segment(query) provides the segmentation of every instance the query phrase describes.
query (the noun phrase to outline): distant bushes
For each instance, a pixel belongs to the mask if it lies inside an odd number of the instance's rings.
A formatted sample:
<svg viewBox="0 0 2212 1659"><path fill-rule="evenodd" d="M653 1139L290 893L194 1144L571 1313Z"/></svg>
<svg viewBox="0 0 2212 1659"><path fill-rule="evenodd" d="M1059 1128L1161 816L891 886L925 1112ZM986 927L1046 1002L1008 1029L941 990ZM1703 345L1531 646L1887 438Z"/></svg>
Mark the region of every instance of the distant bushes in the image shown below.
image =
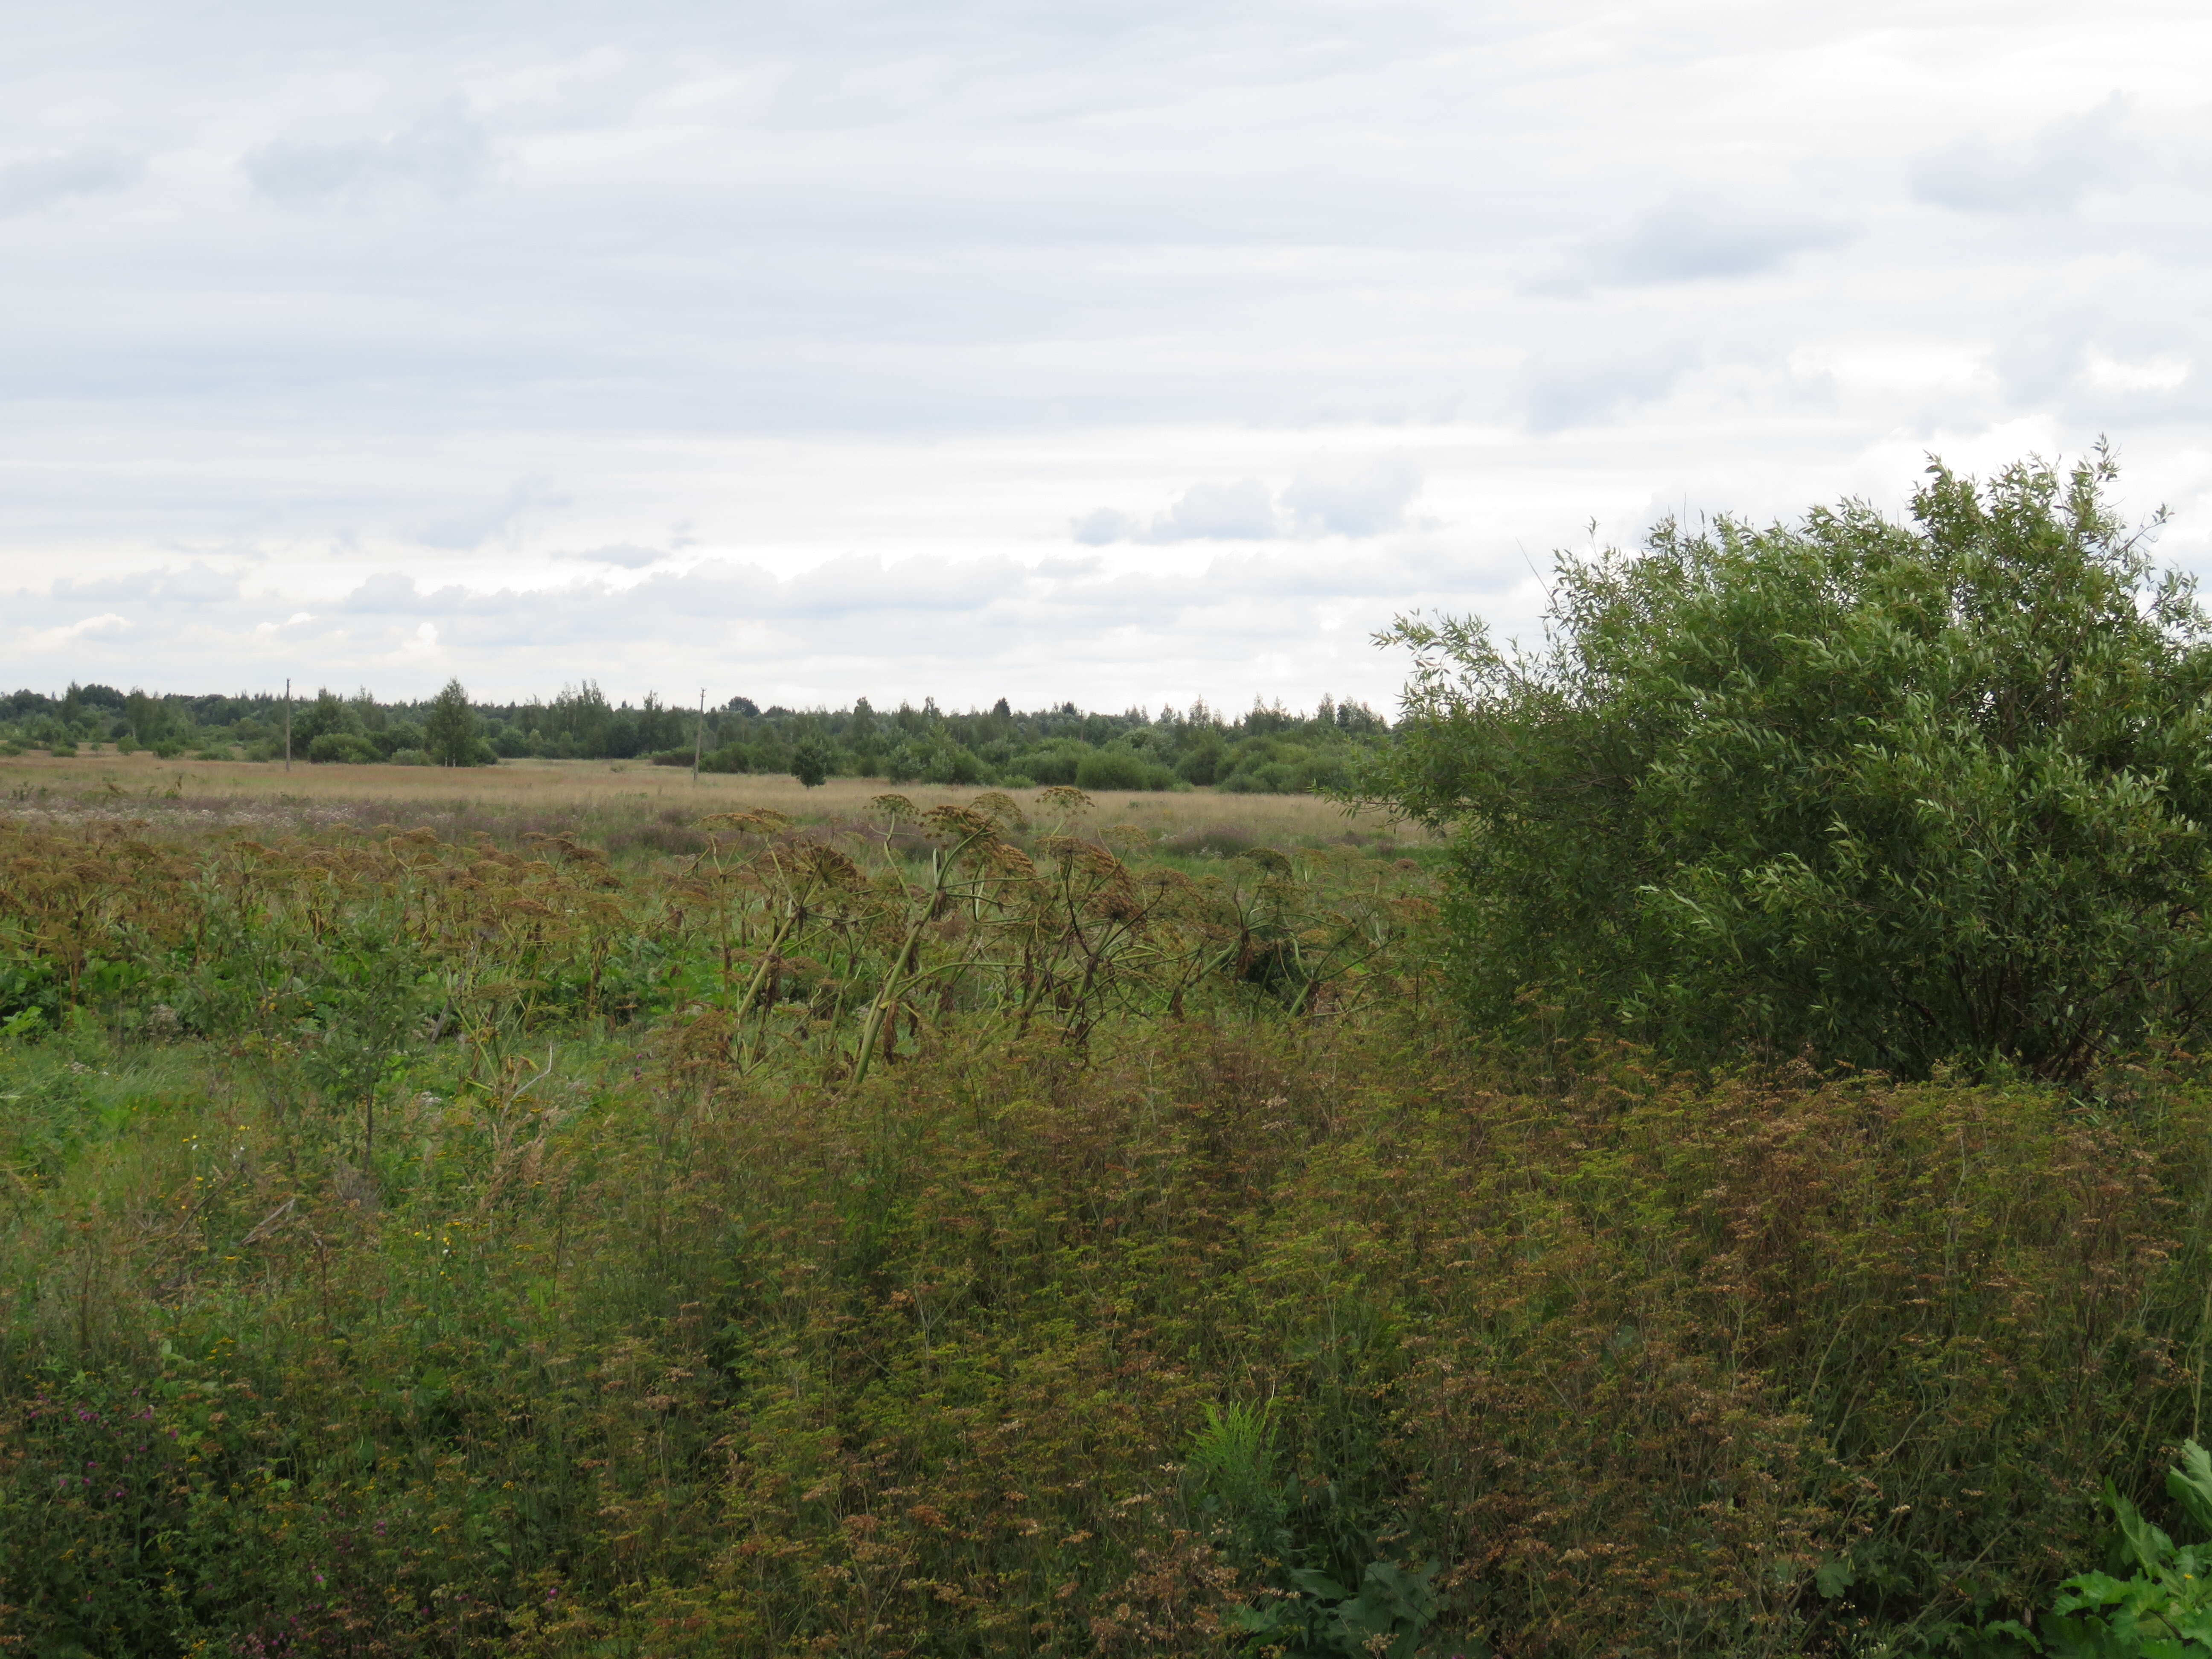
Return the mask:
<svg viewBox="0 0 2212 1659"><path fill-rule="evenodd" d="M339 731L325 731L313 738L306 749L306 759L317 763L332 763L356 764L372 763L387 758L366 736L356 732Z"/></svg>
<svg viewBox="0 0 2212 1659"><path fill-rule="evenodd" d="M427 765L437 763L420 744L386 745L367 735L350 732L324 732L308 744L304 757L314 763L369 764L386 762L401 765ZM462 763L473 766L495 764L499 757L490 745L480 738L469 741Z"/></svg>
<svg viewBox="0 0 2212 1659"><path fill-rule="evenodd" d="M1174 774L1164 766L1150 763L1134 753L1109 749L1084 754L1075 769L1074 784L1085 791L1118 791L1160 790L1172 787L1176 781Z"/></svg>
<svg viewBox="0 0 2212 1659"><path fill-rule="evenodd" d="M1002 702L988 710L946 714L932 702L878 713L863 698L845 709L763 709L742 696L702 713L672 708L649 694L639 706L611 702L588 680L548 700L503 705L471 705L456 684L426 703L380 703L365 693L345 698L326 689L290 708L290 754L313 763L489 764L504 758L641 760L656 766L690 767L716 774L786 774L812 780L858 775L948 787L1067 786L1113 793L1217 787L1237 793L1301 793L1340 786L1389 738L1385 724L1364 706L1325 699L1309 714L1257 705L1240 717L1223 718L1205 706L1104 714L1069 705L1018 712ZM165 756L238 750L252 760L284 756L286 710L279 699L155 697L79 686L60 702L27 691L0 698L0 742L73 752L76 743L110 741Z"/></svg>

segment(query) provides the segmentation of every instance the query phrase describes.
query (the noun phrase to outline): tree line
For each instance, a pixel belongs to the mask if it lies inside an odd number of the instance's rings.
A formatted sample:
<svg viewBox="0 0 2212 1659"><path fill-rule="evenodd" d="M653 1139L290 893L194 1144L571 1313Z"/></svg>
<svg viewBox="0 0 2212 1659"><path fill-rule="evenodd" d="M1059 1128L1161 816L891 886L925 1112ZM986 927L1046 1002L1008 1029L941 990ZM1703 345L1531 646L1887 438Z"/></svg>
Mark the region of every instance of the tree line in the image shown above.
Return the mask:
<svg viewBox="0 0 2212 1659"><path fill-rule="evenodd" d="M649 691L638 704L613 701L588 678L548 698L505 703L472 701L457 680L428 701L380 700L365 688L349 696L327 688L291 702L267 693L193 696L74 684L59 698L26 690L0 698L0 749L73 754L87 744L151 750L162 757L276 762L289 755L307 763L479 765L534 759L633 761L726 774L788 774L811 786L839 775L955 786L1074 787L1093 790L1166 790L1199 787L1238 793L1290 793L1348 787L1389 725L1365 704L1324 696L1310 712L1257 702L1242 715L1224 716L1200 701L1186 709L1084 711L1071 702L1034 711L1014 710L1003 697L986 710L943 711L933 699L878 711L865 696L842 708L763 708L742 695L703 709L681 708Z"/></svg>

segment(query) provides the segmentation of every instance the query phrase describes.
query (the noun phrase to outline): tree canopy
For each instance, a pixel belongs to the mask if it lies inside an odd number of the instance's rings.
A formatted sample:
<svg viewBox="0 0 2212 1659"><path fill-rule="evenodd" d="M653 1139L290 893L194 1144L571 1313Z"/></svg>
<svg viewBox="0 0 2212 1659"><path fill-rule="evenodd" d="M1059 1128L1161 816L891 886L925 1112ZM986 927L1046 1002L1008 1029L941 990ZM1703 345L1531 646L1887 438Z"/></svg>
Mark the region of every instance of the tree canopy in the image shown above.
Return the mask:
<svg viewBox="0 0 2212 1659"><path fill-rule="evenodd" d="M478 741L478 720L459 679L451 679L433 701L423 724L427 750L432 761L445 767L473 764Z"/></svg>
<svg viewBox="0 0 2212 1659"><path fill-rule="evenodd" d="M293 752L315 763L491 764L501 759L611 760L738 773L880 777L898 783L1006 787L1067 785L1104 790L1212 787L1229 793L1301 793L1347 783L1361 753L1387 740L1387 726L1362 703L1324 696L1309 714L1257 702L1242 715L1224 715L1199 701L1186 709L1084 711L1070 702L1024 712L1000 697L992 707L954 713L930 700L879 711L861 697L847 708L763 707L741 695L695 714L647 691L638 704L613 702L588 678L548 698L502 702L448 702L447 720L473 716L476 738L434 757L428 729L434 701L380 702L364 687L349 696L325 688L295 709ZM0 696L0 753L109 741L169 757L264 761L283 755L283 707L275 696L153 695L76 685L60 699L27 690Z"/></svg>
<svg viewBox="0 0 2212 1659"><path fill-rule="evenodd" d="M1455 836L1449 929L1459 982L1474 1013L1500 1030L1613 1029L1697 1062L1765 1053L1921 1074L1941 1062L2009 1065L2069 1079L2125 1046L2203 1028L2212 979L2202 918L2212 882L2211 647L2190 582L2154 569L2145 529L2130 530L2106 499L2117 469L2103 447L2068 471L2030 459L1980 483L1935 463L1902 524L1856 501L1761 530L1728 518L1698 530L1663 521L1640 555L1561 556L1540 649L1499 648L1474 621L1403 618L1383 638L1415 653L1399 742L1369 778L1370 794Z"/></svg>

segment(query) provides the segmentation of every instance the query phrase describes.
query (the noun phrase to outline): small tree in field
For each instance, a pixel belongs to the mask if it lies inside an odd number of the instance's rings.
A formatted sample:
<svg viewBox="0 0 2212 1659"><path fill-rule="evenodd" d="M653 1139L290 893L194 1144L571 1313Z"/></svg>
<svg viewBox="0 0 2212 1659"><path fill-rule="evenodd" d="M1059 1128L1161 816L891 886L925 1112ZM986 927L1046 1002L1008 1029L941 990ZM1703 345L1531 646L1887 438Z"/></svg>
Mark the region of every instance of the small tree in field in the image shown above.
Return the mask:
<svg viewBox="0 0 2212 1659"><path fill-rule="evenodd" d="M1401 742L1367 786L1370 795L1455 836L1449 932L1467 1001L1493 1028L1613 1029L1701 1063L1764 1053L1921 1073L1940 1061L2008 1064L2066 1079L2144 1040L2200 1033L2211 1002L2212 643L2187 581L2154 575L2142 532L2127 531L2103 498L2116 470L2103 447L2067 475L2031 459L1980 484L1934 465L1905 526L1853 503L1763 531L1724 520L1701 534L1662 523L1641 556L1562 557L1543 650L1501 652L1474 622L1403 619L1384 638L1416 653Z"/></svg>
<svg viewBox="0 0 2212 1659"><path fill-rule="evenodd" d="M433 762L447 767L474 764L478 736L478 720L459 679L450 679L434 701L424 720L425 746Z"/></svg>
<svg viewBox="0 0 2212 1659"><path fill-rule="evenodd" d="M822 785L828 778L833 757L829 747L815 736L810 735L801 738L793 750L791 762L793 776L805 787L811 788Z"/></svg>

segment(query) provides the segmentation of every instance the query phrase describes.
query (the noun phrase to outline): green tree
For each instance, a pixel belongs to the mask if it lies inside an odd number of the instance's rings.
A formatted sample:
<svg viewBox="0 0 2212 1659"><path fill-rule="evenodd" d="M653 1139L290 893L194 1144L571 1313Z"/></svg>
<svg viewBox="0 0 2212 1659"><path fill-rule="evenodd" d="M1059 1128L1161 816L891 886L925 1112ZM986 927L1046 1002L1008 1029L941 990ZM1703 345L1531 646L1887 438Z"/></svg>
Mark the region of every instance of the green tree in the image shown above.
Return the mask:
<svg viewBox="0 0 2212 1659"><path fill-rule="evenodd" d="M433 702L423 723L426 748L434 763L448 767L476 764L479 721L459 681L451 678Z"/></svg>
<svg viewBox="0 0 2212 1659"><path fill-rule="evenodd" d="M805 787L810 788L820 786L827 780L834 757L832 750L818 738L811 734L802 738L793 749L791 757L791 774Z"/></svg>
<svg viewBox="0 0 2212 1659"><path fill-rule="evenodd" d="M306 756L318 738L328 734L358 734L361 728L358 709L327 689L319 690L314 702L301 708L294 714L292 729L295 754Z"/></svg>
<svg viewBox="0 0 2212 1659"><path fill-rule="evenodd" d="M2180 1039L2202 1030L2212 996L2212 952L2199 919L2212 901L2212 645L2189 582L2154 573L2142 531L2129 532L2104 498L2116 469L2103 447L2068 474L2030 459L1980 485L1935 464L1904 526L1856 502L1761 531L1727 520L1697 535L1664 522L1642 556L1561 557L1542 650L1499 650L1474 621L1402 619L1383 637L1415 653L1401 736L1363 792L1455 836L1449 933L1470 1008L1496 1029L1620 1030L1695 1062L1764 1053L1921 1073L1939 1061L2002 1062L2063 1079L2160 1032Z"/></svg>

